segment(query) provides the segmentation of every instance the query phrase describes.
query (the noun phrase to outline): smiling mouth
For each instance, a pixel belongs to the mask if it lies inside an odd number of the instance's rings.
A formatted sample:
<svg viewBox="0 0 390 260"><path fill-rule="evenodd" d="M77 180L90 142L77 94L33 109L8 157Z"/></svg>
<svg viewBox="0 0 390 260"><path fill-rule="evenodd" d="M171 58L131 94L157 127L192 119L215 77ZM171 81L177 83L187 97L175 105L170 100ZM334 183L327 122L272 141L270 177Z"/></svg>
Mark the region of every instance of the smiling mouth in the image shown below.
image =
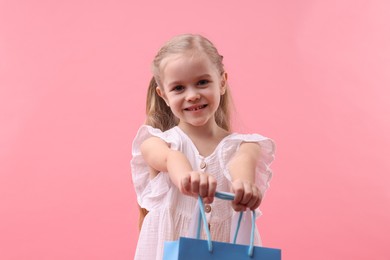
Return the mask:
<svg viewBox="0 0 390 260"><path fill-rule="evenodd" d="M197 111L197 110L205 108L207 105L207 104L198 106L194 107L186 108L183 110L190 111Z"/></svg>

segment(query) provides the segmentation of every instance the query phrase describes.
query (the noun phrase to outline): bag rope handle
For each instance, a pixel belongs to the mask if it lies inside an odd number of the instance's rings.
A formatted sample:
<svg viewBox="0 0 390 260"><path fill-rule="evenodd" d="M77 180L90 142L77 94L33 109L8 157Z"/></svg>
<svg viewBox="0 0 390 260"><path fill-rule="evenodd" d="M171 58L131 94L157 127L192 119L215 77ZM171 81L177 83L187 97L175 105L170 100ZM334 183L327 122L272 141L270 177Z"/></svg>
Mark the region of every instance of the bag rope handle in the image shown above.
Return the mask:
<svg viewBox="0 0 390 260"><path fill-rule="evenodd" d="M199 195L198 197L198 201L200 208L200 215L198 225L197 235L197 239L201 239L200 238L201 221L203 220L203 224L205 232L206 232L208 244L208 248L209 252L212 252L213 250L211 239L211 236L207 221L206 216L204 209L204 204L202 199ZM254 242L255 220L255 212L256 211L252 210L252 223L250 239L250 243L248 251L248 255L251 257L253 256L254 246ZM230 200L230 201L234 200L234 194L225 192L218 192L218 190L215 194L215 197L225 200ZM243 212L240 212L240 213L233 241L234 244L236 244L236 241L241 222L243 214Z"/></svg>

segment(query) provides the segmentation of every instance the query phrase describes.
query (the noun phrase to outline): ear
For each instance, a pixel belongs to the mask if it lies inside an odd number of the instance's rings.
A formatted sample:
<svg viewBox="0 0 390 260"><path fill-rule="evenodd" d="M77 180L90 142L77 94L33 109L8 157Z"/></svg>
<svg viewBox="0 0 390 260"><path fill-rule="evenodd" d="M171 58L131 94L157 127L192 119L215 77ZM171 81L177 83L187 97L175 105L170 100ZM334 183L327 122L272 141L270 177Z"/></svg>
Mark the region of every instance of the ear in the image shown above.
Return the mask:
<svg viewBox="0 0 390 260"><path fill-rule="evenodd" d="M160 96L166 103L168 107L169 105L168 100L162 87L158 86L156 87L156 91L159 97Z"/></svg>
<svg viewBox="0 0 390 260"><path fill-rule="evenodd" d="M224 95L226 91L227 87L227 80L228 76L226 72L222 72L224 73L221 76L221 82L220 91L220 95Z"/></svg>

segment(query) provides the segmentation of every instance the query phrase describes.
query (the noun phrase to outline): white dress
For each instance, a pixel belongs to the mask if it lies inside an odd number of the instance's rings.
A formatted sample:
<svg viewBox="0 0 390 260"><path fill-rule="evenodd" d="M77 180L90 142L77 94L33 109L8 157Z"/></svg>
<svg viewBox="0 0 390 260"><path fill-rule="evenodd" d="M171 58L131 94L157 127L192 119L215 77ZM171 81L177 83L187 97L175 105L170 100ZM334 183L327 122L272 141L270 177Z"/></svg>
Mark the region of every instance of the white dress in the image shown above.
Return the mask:
<svg viewBox="0 0 390 260"><path fill-rule="evenodd" d="M160 172L155 178L150 179L148 166L141 155L140 146L144 140L152 136L157 136L169 144L171 149L178 150L186 155L194 170L205 171L214 176L217 182L217 191L230 192L231 178L227 166L242 142L258 142L261 146L262 155L257 164L256 182L263 195L269 185L272 173L269 167L274 158L274 144L272 140L257 134L241 134L233 133L224 138L218 145L213 153L207 157L201 156L190 138L177 126L164 132L150 126L142 125L133 141L131 167L132 177L139 205L149 211L144 220L140 234L134 259L147 260L162 259L164 241L170 241L177 240L180 236L189 237L194 237L194 221L197 203L195 198L181 194L178 189L171 181L167 173ZM210 227L212 240L227 242L231 242L231 230L235 230L235 213L230 203L216 198L209 208L210 212L206 214ZM250 225L249 210L244 215L237 243L248 244ZM255 244L260 245L261 241L256 228ZM262 213L257 209L257 217Z"/></svg>

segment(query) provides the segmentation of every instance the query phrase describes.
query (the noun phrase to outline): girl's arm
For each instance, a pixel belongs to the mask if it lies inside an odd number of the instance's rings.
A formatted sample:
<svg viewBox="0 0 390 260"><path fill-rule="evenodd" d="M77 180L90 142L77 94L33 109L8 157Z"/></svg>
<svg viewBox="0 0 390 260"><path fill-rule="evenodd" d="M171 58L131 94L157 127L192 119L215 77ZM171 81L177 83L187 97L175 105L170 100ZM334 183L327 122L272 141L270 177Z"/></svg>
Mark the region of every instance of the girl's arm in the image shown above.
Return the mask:
<svg viewBox="0 0 390 260"><path fill-rule="evenodd" d="M232 189L235 195L235 198L232 204L234 210L239 211L243 211L249 208L252 210L256 209L261 203L262 195L259 189L255 183L256 165L260 157L261 151L261 146L257 143L251 143L242 143L236 154L232 159L229 164L229 168L230 174L232 178Z"/></svg>
<svg viewBox="0 0 390 260"><path fill-rule="evenodd" d="M206 198L207 203L211 203L215 194L216 186L216 181L214 177L205 173L198 172L193 170L190 163L186 157L182 152L170 149L169 145L164 141L157 137L150 137L141 144L141 152L147 164L156 172L168 172L170 179L179 189L183 194L190 195L201 195L201 197Z"/></svg>

